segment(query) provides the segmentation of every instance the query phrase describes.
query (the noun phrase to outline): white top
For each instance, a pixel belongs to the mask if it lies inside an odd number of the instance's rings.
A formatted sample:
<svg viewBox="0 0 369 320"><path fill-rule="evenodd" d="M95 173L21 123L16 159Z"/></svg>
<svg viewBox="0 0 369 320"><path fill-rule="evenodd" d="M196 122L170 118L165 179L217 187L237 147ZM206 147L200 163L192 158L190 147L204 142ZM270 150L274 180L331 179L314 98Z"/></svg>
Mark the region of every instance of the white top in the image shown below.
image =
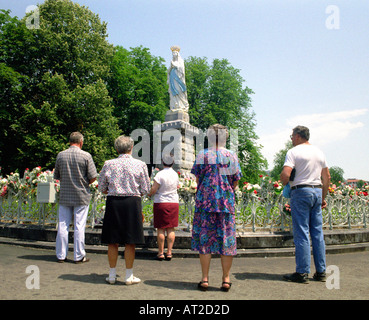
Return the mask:
<svg viewBox="0 0 369 320"><path fill-rule="evenodd" d="M296 169L296 172L294 180L289 182L291 187L303 184L304 185L321 185L321 173L322 169L328 167L325 157L322 151L316 147L312 145L308 144L300 144L291 149L287 152L284 165Z"/></svg>
<svg viewBox="0 0 369 320"><path fill-rule="evenodd" d="M158 172L155 177L154 180L160 185L154 197L154 203L179 203L178 193L177 192L177 188L179 184L179 180L178 175L172 168L165 168Z"/></svg>

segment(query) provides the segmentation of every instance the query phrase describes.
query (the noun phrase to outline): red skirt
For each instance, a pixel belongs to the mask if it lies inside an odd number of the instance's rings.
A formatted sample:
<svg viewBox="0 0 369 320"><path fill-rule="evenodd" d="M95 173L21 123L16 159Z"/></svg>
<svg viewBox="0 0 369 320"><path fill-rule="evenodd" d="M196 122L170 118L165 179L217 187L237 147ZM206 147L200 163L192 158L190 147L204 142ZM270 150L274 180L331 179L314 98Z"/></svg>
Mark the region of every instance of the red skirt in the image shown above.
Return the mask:
<svg viewBox="0 0 369 320"><path fill-rule="evenodd" d="M177 203L154 203L153 211L154 213L154 227L160 229L173 228L178 226L179 204Z"/></svg>

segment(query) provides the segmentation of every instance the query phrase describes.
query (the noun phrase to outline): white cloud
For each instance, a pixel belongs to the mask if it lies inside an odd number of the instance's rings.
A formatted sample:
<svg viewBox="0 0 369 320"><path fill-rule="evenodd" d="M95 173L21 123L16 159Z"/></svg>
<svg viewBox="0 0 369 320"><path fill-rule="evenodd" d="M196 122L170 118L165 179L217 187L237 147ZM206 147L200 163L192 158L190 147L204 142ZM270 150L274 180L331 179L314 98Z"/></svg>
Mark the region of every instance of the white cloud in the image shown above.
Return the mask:
<svg viewBox="0 0 369 320"><path fill-rule="evenodd" d="M348 137L353 130L364 126L364 122L353 119L355 118L364 116L368 113L369 109L364 108L362 109L358 109L335 112L327 113L320 113L301 115L297 115L290 118L286 119L285 126L280 128L275 132L260 136L259 142L263 147L262 152L268 161L270 170L273 166L274 155L280 150L284 148L285 144L288 140L293 128L298 125L304 125L310 129L310 142L320 147L342 140Z"/></svg>
<svg viewBox="0 0 369 320"><path fill-rule="evenodd" d="M321 125L329 122L343 120L347 120L347 119L365 115L368 111L368 109L357 109L344 111L325 113L319 113L303 115L299 115L286 120L287 125L293 127L300 124L309 127L313 127Z"/></svg>

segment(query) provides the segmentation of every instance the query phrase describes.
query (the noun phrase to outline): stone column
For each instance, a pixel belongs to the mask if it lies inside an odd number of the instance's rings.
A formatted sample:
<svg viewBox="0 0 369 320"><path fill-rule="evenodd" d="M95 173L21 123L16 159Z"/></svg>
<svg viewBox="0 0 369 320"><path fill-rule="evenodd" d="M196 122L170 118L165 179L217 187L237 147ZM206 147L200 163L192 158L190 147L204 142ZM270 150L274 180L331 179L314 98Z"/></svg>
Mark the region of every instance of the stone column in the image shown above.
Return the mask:
<svg viewBox="0 0 369 320"><path fill-rule="evenodd" d="M195 147L198 142L196 139L199 135L200 131L197 127L192 126L189 122L189 117L188 113L182 110L174 110L176 111L169 110L166 114L164 122L154 127L154 130L156 145L154 143L154 151L156 166L161 169L162 168L161 159L162 154L166 153L170 153L174 156L175 160L173 167L173 169L182 173L190 172L195 160ZM160 149L160 154L157 153Z"/></svg>

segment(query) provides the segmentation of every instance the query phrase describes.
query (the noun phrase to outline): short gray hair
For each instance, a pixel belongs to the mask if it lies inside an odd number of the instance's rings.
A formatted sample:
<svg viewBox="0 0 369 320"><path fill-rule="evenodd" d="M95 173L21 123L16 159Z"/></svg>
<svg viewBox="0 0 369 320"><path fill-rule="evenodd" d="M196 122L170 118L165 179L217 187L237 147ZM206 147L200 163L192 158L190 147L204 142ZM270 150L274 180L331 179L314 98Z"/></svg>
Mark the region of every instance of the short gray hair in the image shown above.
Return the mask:
<svg viewBox="0 0 369 320"><path fill-rule="evenodd" d="M119 154L125 154L129 152L133 147L134 143L133 139L131 137L122 135L123 136L119 136L115 141L114 146L116 150Z"/></svg>
<svg viewBox="0 0 369 320"><path fill-rule="evenodd" d="M73 132L70 134L69 141L72 144L79 144L82 140L83 142L83 135L79 132Z"/></svg>
<svg viewBox="0 0 369 320"><path fill-rule="evenodd" d="M308 128L304 126L298 125L300 126L296 126L293 130L293 134L297 134L301 136L300 137L307 140L308 141L310 137L310 133Z"/></svg>

